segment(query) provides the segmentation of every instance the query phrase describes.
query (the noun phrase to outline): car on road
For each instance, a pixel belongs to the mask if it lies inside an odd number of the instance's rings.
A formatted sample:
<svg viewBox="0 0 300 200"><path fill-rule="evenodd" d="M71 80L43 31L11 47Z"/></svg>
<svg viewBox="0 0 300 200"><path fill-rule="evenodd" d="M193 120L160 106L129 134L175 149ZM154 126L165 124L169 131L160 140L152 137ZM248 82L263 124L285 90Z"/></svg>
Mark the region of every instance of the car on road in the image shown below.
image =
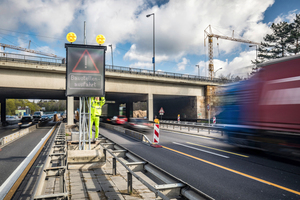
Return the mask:
<svg viewBox="0 0 300 200"><path fill-rule="evenodd" d="M20 120L20 119L14 116L6 115L6 121L8 125L10 125L17 124Z"/></svg>
<svg viewBox="0 0 300 200"><path fill-rule="evenodd" d="M126 116L120 115L118 116L114 116L111 120L112 124L117 124L122 125L126 123L127 121L128 123L128 120Z"/></svg>
<svg viewBox="0 0 300 200"><path fill-rule="evenodd" d="M33 117L31 116L23 116L20 122L18 124L20 129L21 128L25 128L31 126L33 123Z"/></svg>
<svg viewBox="0 0 300 200"><path fill-rule="evenodd" d="M41 117L41 121L43 121L44 122L49 120L48 116L46 115L42 115Z"/></svg>
<svg viewBox="0 0 300 200"><path fill-rule="evenodd" d="M151 123L148 123L150 122L146 120L141 118L131 118L128 120L130 121L125 124L125 127L139 132L147 133L151 133L153 131L153 127L152 127Z"/></svg>
<svg viewBox="0 0 300 200"><path fill-rule="evenodd" d="M39 115L34 115L32 116L33 120L32 122L35 123L37 123L41 121L41 116Z"/></svg>

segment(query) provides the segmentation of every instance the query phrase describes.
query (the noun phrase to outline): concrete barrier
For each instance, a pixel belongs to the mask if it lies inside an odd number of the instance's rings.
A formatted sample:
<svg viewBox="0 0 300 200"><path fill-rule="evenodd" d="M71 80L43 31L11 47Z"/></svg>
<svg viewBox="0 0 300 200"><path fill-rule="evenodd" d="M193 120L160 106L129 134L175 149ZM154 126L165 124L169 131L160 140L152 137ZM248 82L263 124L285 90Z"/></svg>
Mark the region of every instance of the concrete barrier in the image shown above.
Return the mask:
<svg viewBox="0 0 300 200"><path fill-rule="evenodd" d="M38 124L34 125L29 127L30 128L22 129L16 132L1 138L0 139L0 147L3 146L4 146L20 138L37 129L38 125Z"/></svg>

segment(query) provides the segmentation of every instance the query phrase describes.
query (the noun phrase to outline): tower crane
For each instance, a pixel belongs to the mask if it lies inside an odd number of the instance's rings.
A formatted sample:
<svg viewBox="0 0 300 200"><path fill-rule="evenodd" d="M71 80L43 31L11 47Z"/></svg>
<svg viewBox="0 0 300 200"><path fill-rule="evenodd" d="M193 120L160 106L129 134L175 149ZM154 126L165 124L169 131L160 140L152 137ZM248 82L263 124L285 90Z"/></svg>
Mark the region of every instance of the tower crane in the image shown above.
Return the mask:
<svg viewBox="0 0 300 200"><path fill-rule="evenodd" d="M212 33L211 25L209 25L204 31L205 36L204 41L204 47L206 47L206 38L208 38L208 42L209 60L209 75L211 78L211 80L214 76L214 72L213 57L213 37L218 38L216 39L220 38L222 39L229 40L239 42L252 44L259 45L261 44L259 43L248 40L234 38L234 33L233 31L232 37L219 35Z"/></svg>
<svg viewBox="0 0 300 200"><path fill-rule="evenodd" d="M13 49L27 52L37 54L46 56L50 57L61 58L54 54L48 53L43 52L25 48L20 47L12 45L11 45L0 43L0 47L1 46L4 48L2 49L9 48ZM29 46L30 48L30 44L29 42Z"/></svg>

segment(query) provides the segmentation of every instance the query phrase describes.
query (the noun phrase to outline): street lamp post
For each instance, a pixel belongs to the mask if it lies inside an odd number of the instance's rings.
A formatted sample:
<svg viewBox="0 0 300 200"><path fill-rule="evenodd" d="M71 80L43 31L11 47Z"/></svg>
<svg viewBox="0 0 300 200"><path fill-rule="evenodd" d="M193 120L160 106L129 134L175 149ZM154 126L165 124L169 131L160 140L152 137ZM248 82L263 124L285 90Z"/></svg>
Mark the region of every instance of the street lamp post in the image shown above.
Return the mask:
<svg viewBox="0 0 300 200"><path fill-rule="evenodd" d="M198 75L200 78L200 69L199 65L195 65L197 68L198 66Z"/></svg>
<svg viewBox="0 0 300 200"><path fill-rule="evenodd" d="M152 60L153 66L153 73L155 76L155 13L150 14L146 15L146 17L151 17L149 16L153 15L153 56Z"/></svg>
<svg viewBox="0 0 300 200"><path fill-rule="evenodd" d="M253 45L249 45L249 47L254 47L255 46L256 48L256 54L255 65L255 69L257 69L257 49L258 45Z"/></svg>
<svg viewBox="0 0 300 200"><path fill-rule="evenodd" d="M215 78L216 76L216 72L222 69L223 68L221 68L217 69L214 73Z"/></svg>
<svg viewBox="0 0 300 200"><path fill-rule="evenodd" d="M112 69L113 67L113 53L112 44L111 44L107 46L111 47L111 51L112 65Z"/></svg>

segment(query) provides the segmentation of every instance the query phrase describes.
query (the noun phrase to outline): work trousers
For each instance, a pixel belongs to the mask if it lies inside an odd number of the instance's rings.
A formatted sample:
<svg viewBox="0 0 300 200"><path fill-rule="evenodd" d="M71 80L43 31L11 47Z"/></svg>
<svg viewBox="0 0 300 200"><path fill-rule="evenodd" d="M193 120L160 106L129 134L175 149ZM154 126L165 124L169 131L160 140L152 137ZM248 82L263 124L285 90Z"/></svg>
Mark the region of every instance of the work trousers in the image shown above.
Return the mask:
<svg viewBox="0 0 300 200"><path fill-rule="evenodd" d="M99 134L99 117L93 116L95 117L91 116L91 122L90 129L91 127L90 131L91 129L90 136L91 140L92 138L92 127L95 121L95 139L97 139Z"/></svg>

